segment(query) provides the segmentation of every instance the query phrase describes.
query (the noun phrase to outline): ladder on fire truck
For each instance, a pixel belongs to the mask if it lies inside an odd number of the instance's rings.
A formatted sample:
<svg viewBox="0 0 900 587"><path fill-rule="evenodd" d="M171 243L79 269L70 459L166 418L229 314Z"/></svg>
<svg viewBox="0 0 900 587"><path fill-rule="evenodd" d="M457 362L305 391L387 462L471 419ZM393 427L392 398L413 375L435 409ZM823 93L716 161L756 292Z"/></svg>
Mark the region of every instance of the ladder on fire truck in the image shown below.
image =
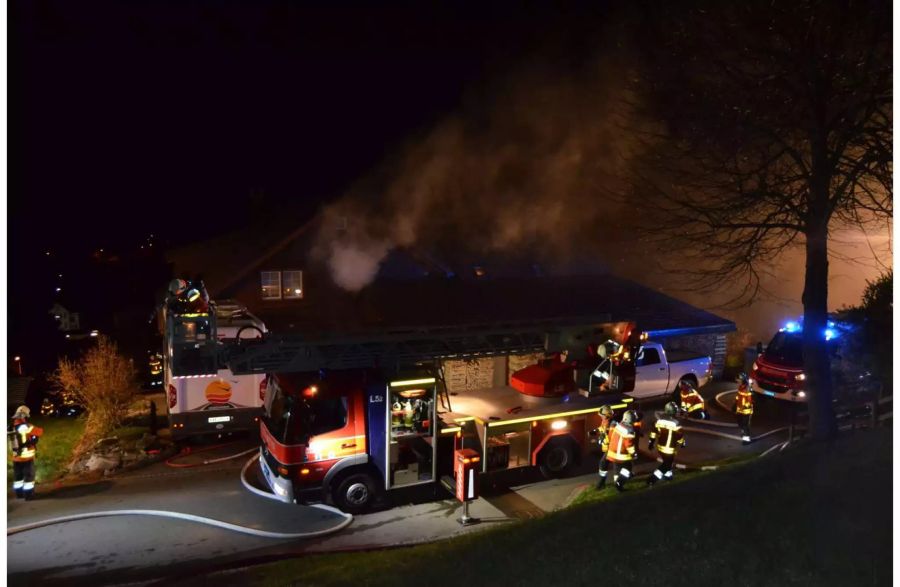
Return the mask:
<svg viewBox="0 0 900 587"><path fill-rule="evenodd" d="M170 354L173 377L205 376L227 367L235 374L243 374L372 368L390 369L423 365L446 359L467 359L537 352L554 352L562 350L566 340L585 340L584 344L609 334L603 328L612 321L609 314L528 321L492 323L374 332L370 334L336 335L312 337L297 334L259 333L259 338L241 339L240 334L233 339L219 340L216 335L216 310L207 313L178 315L170 313L166 319L167 350Z"/></svg>

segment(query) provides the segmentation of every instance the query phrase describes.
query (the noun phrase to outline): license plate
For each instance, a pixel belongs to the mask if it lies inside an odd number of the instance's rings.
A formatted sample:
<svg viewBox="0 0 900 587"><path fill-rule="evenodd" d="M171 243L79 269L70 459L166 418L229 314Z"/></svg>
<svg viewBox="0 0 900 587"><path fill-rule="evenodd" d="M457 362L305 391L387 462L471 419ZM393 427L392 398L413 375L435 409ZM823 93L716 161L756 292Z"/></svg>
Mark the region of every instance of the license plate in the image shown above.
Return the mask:
<svg viewBox="0 0 900 587"><path fill-rule="evenodd" d="M775 396L775 393L770 391L764 391L763 393L768 396L773 397Z"/></svg>
<svg viewBox="0 0 900 587"><path fill-rule="evenodd" d="M231 416L218 416L214 417L209 417L207 422L211 423L230 422L232 418Z"/></svg>
<svg viewBox="0 0 900 587"><path fill-rule="evenodd" d="M267 465L264 460L260 460L263 472L267 479L272 476L272 475Z"/></svg>

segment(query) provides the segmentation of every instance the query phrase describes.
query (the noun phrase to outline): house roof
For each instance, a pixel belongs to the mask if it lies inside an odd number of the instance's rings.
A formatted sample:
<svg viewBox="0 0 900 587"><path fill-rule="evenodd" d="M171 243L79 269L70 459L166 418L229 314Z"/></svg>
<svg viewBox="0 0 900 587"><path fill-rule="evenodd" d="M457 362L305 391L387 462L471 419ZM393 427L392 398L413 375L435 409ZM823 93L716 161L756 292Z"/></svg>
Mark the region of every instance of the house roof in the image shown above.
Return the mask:
<svg viewBox="0 0 900 587"><path fill-rule="evenodd" d="M388 331L534 321L564 321L592 317L594 322L636 321L639 327L657 337L734 331L735 323L641 285L615 276L595 260L556 261L537 263L526 251L519 254L472 254L427 251L421 248L399 248L391 251L381 265L375 281L358 292L347 292L330 283L305 283L303 300L267 301L251 308L275 334L297 333L304 336L353 335ZM213 297L224 291L251 273L263 269L266 261L282 251L308 251L319 216L299 225L281 221L285 231L250 229L173 253L179 267L203 268L204 277ZM326 272L309 277L327 281ZM485 269L479 277L476 267Z"/></svg>
<svg viewBox="0 0 900 587"><path fill-rule="evenodd" d="M595 322L636 321L639 327L658 336L735 331L735 323L638 284L608 274L604 275L572 275L471 280L434 277L411 281L379 281L356 294L341 291L320 299L273 303L256 310L270 331L318 336L338 333L349 335L377 332L534 321L552 321L569 322L581 318L593 318Z"/></svg>

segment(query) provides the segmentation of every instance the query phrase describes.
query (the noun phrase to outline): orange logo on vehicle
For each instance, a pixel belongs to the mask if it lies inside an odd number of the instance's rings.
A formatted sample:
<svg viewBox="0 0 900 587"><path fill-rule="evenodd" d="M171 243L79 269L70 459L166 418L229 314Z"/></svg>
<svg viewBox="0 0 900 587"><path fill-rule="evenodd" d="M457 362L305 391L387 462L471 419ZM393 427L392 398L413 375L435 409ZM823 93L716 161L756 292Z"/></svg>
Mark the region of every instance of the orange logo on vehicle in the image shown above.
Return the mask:
<svg viewBox="0 0 900 587"><path fill-rule="evenodd" d="M218 379L211 382L205 389L205 398L212 404L218 405L225 404L229 401L232 395L231 386L226 380Z"/></svg>

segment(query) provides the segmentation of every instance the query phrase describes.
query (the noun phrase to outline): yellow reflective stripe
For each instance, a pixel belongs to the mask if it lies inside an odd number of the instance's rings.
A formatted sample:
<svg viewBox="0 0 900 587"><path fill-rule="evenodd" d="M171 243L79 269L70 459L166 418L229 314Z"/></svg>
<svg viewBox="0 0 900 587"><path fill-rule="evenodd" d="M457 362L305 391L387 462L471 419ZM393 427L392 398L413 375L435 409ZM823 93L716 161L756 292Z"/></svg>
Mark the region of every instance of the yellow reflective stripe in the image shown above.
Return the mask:
<svg viewBox="0 0 900 587"><path fill-rule="evenodd" d="M662 447L659 447L659 452L666 454L675 454L675 449L668 446L664 447L660 446Z"/></svg>
<svg viewBox="0 0 900 587"><path fill-rule="evenodd" d="M607 458L613 457L613 459L630 460L632 459L632 453L627 453L611 452L607 454Z"/></svg>

